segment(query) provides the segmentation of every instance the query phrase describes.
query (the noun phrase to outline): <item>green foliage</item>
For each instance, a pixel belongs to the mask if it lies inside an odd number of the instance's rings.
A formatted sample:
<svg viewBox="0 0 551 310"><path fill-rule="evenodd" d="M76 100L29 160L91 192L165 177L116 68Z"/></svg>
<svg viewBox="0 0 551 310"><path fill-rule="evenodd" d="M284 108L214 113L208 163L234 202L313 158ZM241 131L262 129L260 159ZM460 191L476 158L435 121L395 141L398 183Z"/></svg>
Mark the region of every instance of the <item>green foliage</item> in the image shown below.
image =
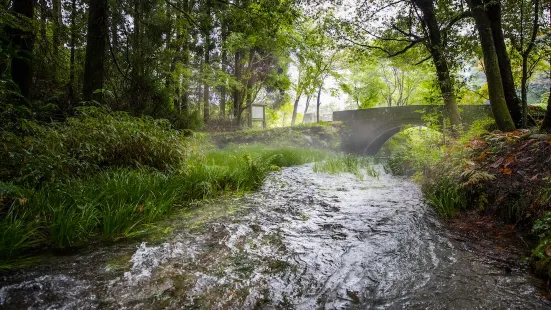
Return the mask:
<svg viewBox="0 0 551 310"><path fill-rule="evenodd" d="M430 182L423 185L422 189L427 203L437 211L441 216L448 217L452 217L460 210L466 208L466 201L467 203L465 192L463 189L452 176L445 176L440 178L435 182Z"/></svg>
<svg viewBox="0 0 551 310"><path fill-rule="evenodd" d="M457 139L428 128L411 128L403 131L390 140L383 148L382 157L386 157L386 164L385 168L395 174L402 175L416 175L416 179L421 185L427 203L441 215L445 217L452 217L460 210L466 208L468 193L484 183L495 179L494 175L481 171L463 169L463 155L467 155L464 150L465 141L469 140L473 137L487 132L493 121L489 120L475 122L465 134ZM479 206L483 207L485 197L481 197ZM430 124L436 122L430 117L425 120ZM445 175L442 171L446 171Z"/></svg>
<svg viewBox="0 0 551 310"><path fill-rule="evenodd" d="M301 124L296 126L284 128L274 128L266 130L260 129L252 129L241 131L211 134L215 144L222 147L234 143L238 144L249 143L260 143L272 145L279 145L305 147L322 148L336 150L341 142L340 133L342 125L337 123L314 123L310 124Z"/></svg>
<svg viewBox="0 0 551 310"><path fill-rule="evenodd" d="M536 220L533 226L532 233L538 237L538 244L532 251L532 259L534 263L535 271L539 274L543 275L547 277L551 277L551 211L547 211L543 216Z"/></svg>
<svg viewBox="0 0 551 310"><path fill-rule="evenodd" d="M322 159L326 156L326 151L289 147L268 147L264 145L249 145L247 146L231 146L224 149L209 152L188 162L183 172L186 179L194 181L188 185L187 195L188 199L201 199L211 197L222 192L244 192L254 190L258 188L269 172L278 170L282 167L298 165Z"/></svg>
<svg viewBox="0 0 551 310"><path fill-rule="evenodd" d="M13 179L16 183L35 185L43 182L61 180L111 167L149 167L162 171L171 171L177 168L186 157L186 144L181 134L172 128L166 120L155 120L149 117L136 118L122 112L110 112L94 107L82 107L78 116L69 118L65 122L42 126L32 122L24 123L29 135L23 139L9 132L3 132L1 137L4 147L0 151L0 156L7 159L1 165L0 178L4 180Z"/></svg>
<svg viewBox="0 0 551 310"><path fill-rule="evenodd" d="M460 141L461 144L464 144L471 140L472 138L481 136L490 132L490 131L497 130L497 127L494 119L488 117L483 120L478 120L474 122L469 128L469 130L462 135Z"/></svg>
<svg viewBox="0 0 551 310"><path fill-rule="evenodd" d="M396 135L384 145L380 153L379 157L386 159L385 166L386 169L396 175L411 175L417 172L422 172L428 169L444 156L444 136L439 132L425 127L417 128L413 127L405 130Z"/></svg>
<svg viewBox="0 0 551 310"><path fill-rule="evenodd" d="M315 163L313 168L315 172L325 172L330 174L347 173L353 174L360 179L363 179L365 175L378 178L380 173L375 169L373 158L367 157L360 157L353 155L342 154L329 157L329 158L319 163Z"/></svg>
<svg viewBox="0 0 551 310"><path fill-rule="evenodd" d="M147 231L151 225L177 208L195 200L211 198L227 193L239 194L254 190L261 186L267 175L284 167L320 160L327 156L327 151L289 147L271 147L264 145L233 146L223 149L213 149L204 145L204 140L200 137L183 138L166 124L147 118L136 118L123 114L109 115L91 108L84 116L70 120L66 125L32 128L36 135L28 138L49 137L41 146L52 155L42 157L38 160L29 159L36 171L47 171L50 166L44 168L40 165L58 165L49 158L64 160L77 158L74 170L37 183L22 179L19 184L0 182L0 257L5 261L44 247L61 249L82 245L95 238L110 240L135 236ZM112 146L125 147L110 141L120 139L133 145L131 149L125 149L139 154L120 154L114 156L109 152L118 151ZM100 140L101 132L106 133L104 142ZM79 169L95 165L99 169ZM60 137L60 141L54 141L54 137ZM99 158L105 161L100 165ZM146 139L145 133L151 134ZM69 134L77 135L71 138Z"/></svg>

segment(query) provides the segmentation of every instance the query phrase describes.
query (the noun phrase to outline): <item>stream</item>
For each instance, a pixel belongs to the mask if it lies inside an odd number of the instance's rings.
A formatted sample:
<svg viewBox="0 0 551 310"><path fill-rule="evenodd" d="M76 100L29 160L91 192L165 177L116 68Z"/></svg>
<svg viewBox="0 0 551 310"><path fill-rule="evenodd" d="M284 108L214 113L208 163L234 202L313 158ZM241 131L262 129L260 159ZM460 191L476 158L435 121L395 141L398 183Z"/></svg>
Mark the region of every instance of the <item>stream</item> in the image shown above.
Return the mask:
<svg viewBox="0 0 551 310"><path fill-rule="evenodd" d="M164 223L168 228L154 238L149 237L147 242L127 241L112 245L90 246L70 255L45 255L40 264L0 275L0 309L404 309L549 309L551 305L544 297L544 283L530 274L526 266L519 264L507 268L468 248L450 232L424 203L419 188L410 181L383 173L377 178L367 176L362 180L350 174L332 175L313 172L312 164L284 169L270 176L260 191L242 197L218 199L202 204L195 209L176 215Z"/></svg>

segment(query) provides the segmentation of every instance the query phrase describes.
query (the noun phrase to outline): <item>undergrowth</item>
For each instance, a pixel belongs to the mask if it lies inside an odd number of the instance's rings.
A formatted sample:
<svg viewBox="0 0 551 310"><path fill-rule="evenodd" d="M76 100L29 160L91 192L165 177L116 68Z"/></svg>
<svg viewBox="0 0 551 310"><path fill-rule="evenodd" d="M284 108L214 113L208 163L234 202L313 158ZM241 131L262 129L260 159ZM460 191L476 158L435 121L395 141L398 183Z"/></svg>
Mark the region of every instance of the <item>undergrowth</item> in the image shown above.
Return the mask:
<svg viewBox="0 0 551 310"><path fill-rule="evenodd" d="M123 113L111 113L95 108L85 108L78 117L51 125L30 124L24 138L4 131L1 142L3 155L12 159L2 162L0 177L0 266L11 266L10 261L47 249L64 249L82 246L93 240L114 240L136 236L147 232L159 219L196 200L207 199L226 194L242 194L259 188L268 174L287 166L298 165L324 159L329 152L293 147L271 147L264 145L232 146L221 150L209 145L198 135L185 138L166 122L145 118L136 118Z"/></svg>
<svg viewBox="0 0 551 310"><path fill-rule="evenodd" d="M411 130L400 134L390 143L386 145L387 169L396 174L411 174L420 185L427 203L444 217L452 217L460 211L470 209L482 216L489 216L504 224L510 224L517 229L531 231L538 244L532 250L531 261L537 273L551 278L551 169L549 165L551 153L551 137L542 134L534 135L535 131L521 130L505 133L492 131L492 123L489 120L475 123L470 129L456 138L444 137L439 133L432 133L428 130Z"/></svg>
<svg viewBox="0 0 551 310"><path fill-rule="evenodd" d="M457 133L460 137L453 137L452 133L444 131L437 127L410 128L401 132L384 146L380 156L384 158L386 170L396 175L405 175L412 176L421 186L426 202L438 212L442 217L452 217L459 211L467 208L468 200L468 194L478 184L476 179L480 174L470 175L468 170L464 170L465 160L469 155L469 151L464 148L465 143L474 137L485 134L493 125L493 120L487 119L475 122L467 131Z"/></svg>

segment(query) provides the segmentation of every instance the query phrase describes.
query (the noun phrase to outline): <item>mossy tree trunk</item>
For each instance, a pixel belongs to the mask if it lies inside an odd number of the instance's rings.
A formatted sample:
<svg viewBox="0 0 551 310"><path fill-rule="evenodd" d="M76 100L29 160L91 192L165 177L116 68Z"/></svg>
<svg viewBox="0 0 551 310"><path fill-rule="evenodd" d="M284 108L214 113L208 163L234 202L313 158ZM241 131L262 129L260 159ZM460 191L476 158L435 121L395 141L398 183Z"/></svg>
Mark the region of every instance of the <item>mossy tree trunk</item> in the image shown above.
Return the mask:
<svg viewBox="0 0 551 310"><path fill-rule="evenodd" d="M104 78L104 62L107 37L107 27L108 5L107 0L91 0L89 6L88 28L87 39L83 86L83 99L101 101L102 97L101 93L95 93L96 90L103 88Z"/></svg>
<svg viewBox="0 0 551 310"><path fill-rule="evenodd" d="M502 28L502 16L500 1L484 0L487 6L487 15L490 21L496 54L498 59L499 66L504 92L506 103L510 114L517 128L522 128L522 114L521 101L516 93L516 89L512 72L510 60L508 56L507 49Z"/></svg>
<svg viewBox="0 0 551 310"><path fill-rule="evenodd" d="M550 95L547 104L547 109L544 120L541 127L541 130L545 132L551 132L551 95ZM551 86L550 88L550 92L551 94Z"/></svg>
<svg viewBox="0 0 551 310"><path fill-rule="evenodd" d="M543 122L541 126L541 130L545 132L551 132L551 84L550 87L550 95L548 99L547 105L547 109ZM549 10L550 26L551 24L551 2L550 0ZM551 68L550 70L550 78L551 76ZM551 64L551 57L549 60Z"/></svg>
<svg viewBox="0 0 551 310"><path fill-rule="evenodd" d="M482 0L468 0L469 6L473 14L475 21L476 27L479 33L479 37L484 57L484 63L492 111L498 128L503 131L512 131L516 128L507 106L501 75L500 68L492 32L491 22L487 14Z"/></svg>
<svg viewBox="0 0 551 310"><path fill-rule="evenodd" d="M461 124L461 119L456 100L454 84L449 68L448 62L444 53L444 47L441 36L441 32L436 17L433 0L415 0L414 3L422 12L422 22L428 31L429 37L429 41L427 47L429 50L436 69L438 82L447 111L450 118L451 125L458 128Z"/></svg>

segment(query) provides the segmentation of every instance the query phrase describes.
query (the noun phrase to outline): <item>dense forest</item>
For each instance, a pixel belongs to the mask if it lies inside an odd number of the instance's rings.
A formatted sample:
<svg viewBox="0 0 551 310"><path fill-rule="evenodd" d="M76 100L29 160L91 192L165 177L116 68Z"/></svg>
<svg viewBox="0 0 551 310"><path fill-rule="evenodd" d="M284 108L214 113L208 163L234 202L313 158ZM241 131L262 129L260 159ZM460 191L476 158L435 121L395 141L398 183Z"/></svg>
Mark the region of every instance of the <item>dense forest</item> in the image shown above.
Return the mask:
<svg viewBox="0 0 551 310"><path fill-rule="evenodd" d="M506 130L534 125L525 112L529 104L545 104L548 93L548 52L549 5L543 1L415 1L340 3L317 1L124 1L22 1L5 1L2 5L1 59L3 115L59 120L73 114L76 107L94 102L107 105L113 110L169 119L176 128L225 127L246 125L250 106L255 103L268 105L273 124L296 123L297 114L319 109L325 100L326 113L332 109L417 104L445 104L455 125L461 122L457 104L482 104L489 99L500 128ZM327 94L335 96L327 103Z"/></svg>
<svg viewBox="0 0 551 310"><path fill-rule="evenodd" d="M459 231L487 242L503 242L502 236L520 233L526 259L538 274L551 279L551 1L545 0L123 0L0 0L0 274L11 286L0 284L0 306L59 308L66 298L51 306L49 297L28 302L29 295L20 275L35 275L70 266L71 259L94 261L88 265L104 270L96 295L103 296L108 278L126 279L135 270L111 262L131 259L134 269L152 248L134 241L166 242L156 255L170 255L146 265L153 269L165 264L178 275L189 272L185 279L169 283L185 293L168 296L158 293L136 308L165 308L164 301L179 309L188 302L199 308L244 308L249 298L276 308L302 304L302 280L322 286L335 284L319 275L349 262L346 276L359 273L355 267L370 265L353 259L375 259L373 266L389 267L388 258L424 262L472 261L476 260L448 244L468 237L447 238L438 232L459 220ZM345 143L353 141L350 123L332 121L333 111L381 108L366 112L419 108L423 123L391 124L383 129L376 158L368 157L368 145L354 145L362 154L349 154ZM256 286L252 274L270 283L285 269L297 273L284 279L299 283L295 293L276 298L261 289L251 294L220 289L205 299L188 297L190 279L217 269L204 283L232 283L237 287ZM352 304L374 305L356 290L341 289L332 305L321 294L315 301L343 309ZM198 244L216 252L192 267L179 268L195 258L171 261ZM379 284L396 275L410 275L409 267L397 269L361 278ZM477 105L489 113L472 122L468 120L465 105ZM292 257L318 252L338 257L311 265L313 257ZM290 240L292 245L324 244L295 254L283 244ZM471 284L464 267L445 279ZM440 274L429 280L404 279L405 286L442 281ZM41 254L54 266L26 273L23 268L40 266ZM81 308L91 308L87 285L85 295L76 295ZM253 251L277 246L278 259L261 257L270 250ZM417 257L418 249L401 250L407 246L424 248L433 257ZM501 249L491 259L502 256L504 246L480 242L482 247ZM70 292L78 286L65 283L31 287L61 287ZM254 112L256 107L263 107L262 129ZM160 287L149 269L140 274ZM447 300L434 304L439 309L456 306ZM499 266L509 275L524 269ZM399 299L397 304L396 308L410 307L409 300ZM228 244L231 240L258 236L258 239ZM429 279L438 268L429 264L426 269ZM75 259L71 255L86 247L89 251ZM135 299L112 307L135 306ZM250 221L236 232L230 233L241 221ZM223 280L218 276L230 270L238 270ZM401 278L387 287L403 287ZM223 302L216 299L221 290L227 293ZM481 268L484 277L498 272ZM433 296L430 287L425 293L411 296ZM98 274L90 269L81 277ZM497 292L496 302L505 302Z"/></svg>

